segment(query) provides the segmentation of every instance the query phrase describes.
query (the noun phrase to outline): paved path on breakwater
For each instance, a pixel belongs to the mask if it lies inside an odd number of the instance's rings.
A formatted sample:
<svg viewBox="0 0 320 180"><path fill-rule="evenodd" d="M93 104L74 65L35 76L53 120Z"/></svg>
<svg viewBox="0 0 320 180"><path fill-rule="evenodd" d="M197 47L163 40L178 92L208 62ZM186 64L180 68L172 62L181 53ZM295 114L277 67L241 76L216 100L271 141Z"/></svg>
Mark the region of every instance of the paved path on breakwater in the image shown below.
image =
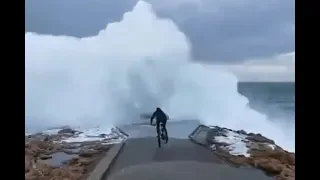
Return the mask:
<svg viewBox="0 0 320 180"><path fill-rule="evenodd" d="M101 177L96 176L95 180L130 180L134 179L145 180L175 180L179 179L190 180L198 179L205 180L237 180L241 179L252 180L271 180L272 178L267 176L260 170L252 168L236 168L226 164L223 160L208 149L204 147L194 143L188 139L182 139L170 138L168 144L164 144L161 148L157 148L157 141L155 137L149 137L130 138L121 145L117 145L114 152L112 152L95 168L100 170ZM101 173L103 169L105 172Z"/></svg>

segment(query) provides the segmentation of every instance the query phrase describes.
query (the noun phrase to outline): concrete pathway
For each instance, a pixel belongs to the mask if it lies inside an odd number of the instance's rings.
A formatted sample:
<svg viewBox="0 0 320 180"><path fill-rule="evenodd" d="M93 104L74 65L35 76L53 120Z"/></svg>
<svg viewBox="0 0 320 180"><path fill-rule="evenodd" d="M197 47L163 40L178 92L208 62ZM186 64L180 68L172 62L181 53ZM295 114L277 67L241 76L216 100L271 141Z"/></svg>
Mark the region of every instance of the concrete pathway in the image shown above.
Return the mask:
<svg viewBox="0 0 320 180"><path fill-rule="evenodd" d="M167 127L170 138L168 144L163 144L162 148L158 148L157 143L155 127L151 127L148 125L125 125L119 128L130 136L124 143L113 146L107 155L97 166L91 175L88 180L164 180L177 180L181 179L186 180L261 180L268 180L272 179L259 170L252 168L236 168L228 165L219 157L215 155L212 151L188 139L199 140L204 139L205 133L201 133L195 130L199 126L199 122L187 121L180 123L178 122L168 123Z"/></svg>
<svg viewBox="0 0 320 180"><path fill-rule="evenodd" d="M112 175L108 180L263 180L272 179L267 177L261 172L250 169L231 168L227 165L219 165L212 163L207 163L191 161L178 162L176 161L170 161L168 162L155 162L137 165L126 168Z"/></svg>
<svg viewBox="0 0 320 180"><path fill-rule="evenodd" d="M119 155L110 167L107 173L103 179L107 180L123 180L132 179L147 180L180 179L189 180L197 178L203 180L209 179L224 180L242 179L251 180L263 180L272 179L265 175L259 170L251 168L235 168L228 165L209 150L186 139L170 139L168 144L164 144L162 148L157 148L157 142L156 138L152 138L148 138L128 139Z"/></svg>

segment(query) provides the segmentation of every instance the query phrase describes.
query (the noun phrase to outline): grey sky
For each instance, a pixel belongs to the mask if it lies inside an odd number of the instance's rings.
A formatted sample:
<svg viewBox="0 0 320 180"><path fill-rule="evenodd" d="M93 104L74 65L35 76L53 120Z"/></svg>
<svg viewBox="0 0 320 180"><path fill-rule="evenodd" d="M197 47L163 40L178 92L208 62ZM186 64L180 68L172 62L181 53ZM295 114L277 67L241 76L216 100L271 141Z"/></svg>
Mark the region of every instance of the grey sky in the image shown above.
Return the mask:
<svg viewBox="0 0 320 180"><path fill-rule="evenodd" d="M205 61L216 62L233 63L249 59L259 59L272 56L283 53L294 52L294 14L295 8L294 1L290 0L161 0L149 0L153 5L159 15L171 18L188 37L191 41L194 58ZM24 2L26 3L26 31L57 35L65 35L81 37L95 35L110 22L119 21L124 13L132 9L137 0L29 0Z"/></svg>

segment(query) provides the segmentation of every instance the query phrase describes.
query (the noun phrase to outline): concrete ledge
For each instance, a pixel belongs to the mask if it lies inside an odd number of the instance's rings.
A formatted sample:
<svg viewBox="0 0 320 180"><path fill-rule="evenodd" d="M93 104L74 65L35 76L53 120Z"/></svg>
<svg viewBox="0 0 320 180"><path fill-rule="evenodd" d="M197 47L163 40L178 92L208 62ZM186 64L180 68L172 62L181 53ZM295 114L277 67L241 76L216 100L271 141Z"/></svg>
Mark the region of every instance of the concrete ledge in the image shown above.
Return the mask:
<svg viewBox="0 0 320 180"><path fill-rule="evenodd" d="M189 135L188 136L189 140L195 144L202 146L208 149L210 149L211 152L218 157L224 162L233 167L239 167L237 166L225 158L216 153L209 148L209 146L206 141L207 137L203 137L203 133L201 138L196 137L200 134L201 130L208 131L209 128L210 130L210 127L204 125L200 125Z"/></svg>
<svg viewBox="0 0 320 180"><path fill-rule="evenodd" d="M210 127L202 125L199 125L192 133L188 135L188 138L193 142L199 145L206 147L207 147L211 144L208 144L207 139L207 135L210 130Z"/></svg>
<svg viewBox="0 0 320 180"><path fill-rule="evenodd" d="M128 134L121 129L117 126L114 127L121 133L127 137L129 137L129 134Z"/></svg>
<svg viewBox="0 0 320 180"><path fill-rule="evenodd" d="M111 167L113 160L115 160L124 146L125 142L121 142L123 143L113 145L107 153L106 157L105 157L101 160L87 179L88 180L99 180L103 179L104 176L107 172L110 167Z"/></svg>

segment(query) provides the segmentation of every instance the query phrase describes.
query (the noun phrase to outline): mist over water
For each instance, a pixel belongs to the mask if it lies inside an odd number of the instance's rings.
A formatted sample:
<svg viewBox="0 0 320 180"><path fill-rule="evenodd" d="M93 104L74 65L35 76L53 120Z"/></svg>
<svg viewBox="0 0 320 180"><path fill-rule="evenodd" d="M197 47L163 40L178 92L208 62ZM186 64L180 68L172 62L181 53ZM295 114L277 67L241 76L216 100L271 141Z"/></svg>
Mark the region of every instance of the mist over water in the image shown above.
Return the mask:
<svg viewBox="0 0 320 180"><path fill-rule="evenodd" d="M25 36L26 50L26 131L34 131L49 127L66 125L83 128L98 126L108 128L115 124L137 122L141 113L151 112L158 106L162 107L173 119L200 119L203 124L224 126L233 129L243 129L249 132L260 133L276 141L276 143L288 150L294 151L294 127L268 120L266 116L251 109L248 105L248 99L237 92L237 80L234 75L214 67L194 63L190 57L191 47L187 38L171 20L157 18L150 5L140 0L131 12L126 13L121 21L110 24L96 36L78 39L73 37L41 35L27 32Z"/></svg>

